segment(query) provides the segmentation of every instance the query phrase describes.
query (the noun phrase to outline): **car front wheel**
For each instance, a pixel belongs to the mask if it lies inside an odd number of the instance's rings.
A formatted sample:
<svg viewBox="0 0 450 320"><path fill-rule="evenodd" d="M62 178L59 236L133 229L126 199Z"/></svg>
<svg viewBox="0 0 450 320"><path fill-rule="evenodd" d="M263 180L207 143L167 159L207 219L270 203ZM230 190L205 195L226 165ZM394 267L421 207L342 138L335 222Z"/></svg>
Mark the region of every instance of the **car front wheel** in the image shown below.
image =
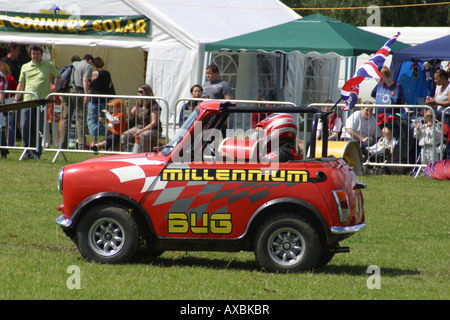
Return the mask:
<svg viewBox="0 0 450 320"><path fill-rule="evenodd" d="M129 261L135 254L139 244L139 233L137 225L132 216L130 216L126 208L110 206L97 206L90 209L82 218L78 227L78 247L83 257L89 260L101 263L121 263Z"/></svg>

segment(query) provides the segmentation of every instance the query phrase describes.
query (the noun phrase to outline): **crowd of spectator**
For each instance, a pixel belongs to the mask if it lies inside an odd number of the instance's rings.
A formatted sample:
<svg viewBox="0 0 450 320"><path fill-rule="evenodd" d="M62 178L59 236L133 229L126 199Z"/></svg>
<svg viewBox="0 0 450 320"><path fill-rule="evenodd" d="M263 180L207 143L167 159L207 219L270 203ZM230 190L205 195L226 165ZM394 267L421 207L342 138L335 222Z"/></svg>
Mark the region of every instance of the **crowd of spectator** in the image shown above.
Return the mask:
<svg viewBox="0 0 450 320"><path fill-rule="evenodd" d="M114 84L102 58L86 54L82 59L78 56L73 56L70 65L59 70L50 62L43 58L44 50L40 45L31 45L24 60L24 46L11 43L6 50L6 55L0 62L0 98L3 104L46 98L52 91L75 94L64 96L58 126L47 128L58 133L53 136L54 144L63 149L69 148L69 129L72 121L75 120L77 148L81 150L89 149L95 151L103 149L131 152L135 143L141 143L143 151L148 151L157 144L161 135L162 125L160 120L161 108L157 102L149 97L155 96L152 89L148 84L142 84L137 91L136 105L129 105L129 100L87 97L88 94L115 96ZM370 106L371 102L363 102L367 105L353 112L345 119L333 105L332 101L324 101L328 105L322 110L328 113L328 141L355 141L360 145L363 156L368 159L381 153L385 155L392 154L400 139L384 120L397 117L407 119L414 131L414 136L422 150L419 161L425 164L436 158L437 150L442 147L441 134L449 135L450 113L443 114L444 109L450 106L448 72L438 68L434 74L435 93L425 99L425 103L435 112L397 107L406 103L405 94L400 83L392 80L389 68L384 66L381 71L382 78L371 93L377 107ZM39 159L42 152L42 145L48 146L49 142L42 143L43 124L45 124L43 108L26 108L19 111L0 113L0 145L1 157L6 159L8 152L7 146L15 146L19 137L22 147L33 149L25 155L24 159ZM233 100L232 89L228 83L220 78L219 68L215 65L209 65L206 69L206 83L191 86L191 97L195 99L186 103L180 111L177 122L180 127L202 98ZM256 131L261 128L255 125L271 114L253 114L252 123ZM319 140L323 139L323 124L319 121L315 138ZM4 93L3 90L17 90L16 94ZM93 137L88 144L86 134ZM266 106L265 99L258 99ZM450 157L444 151L444 158ZM50 116L52 123L57 121Z"/></svg>
<svg viewBox="0 0 450 320"><path fill-rule="evenodd" d="M392 154L399 141L401 134L408 135L409 127L414 133L413 135L421 151L420 156L416 161L426 165L434 160L439 160L440 151L442 151L443 159L450 159L450 148L448 144L450 137L450 112L444 113L445 109L450 106L450 99L449 95L450 85L448 71L438 68L434 74L434 95L426 98L424 103L431 108L415 109L397 106L406 105L406 101L401 84L391 79L390 69L384 65L381 71L382 79L374 88L372 92L376 107L371 107L372 102L368 101L363 102L366 106L352 113L345 121L334 111L329 115L328 124L329 140L356 141L360 146L364 159L369 160L372 156L383 155L383 158ZM395 121L406 123L406 131L394 134L393 130ZM319 123L316 138L320 141L322 129L321 123ZM330 107L326 106L323 111L328 111ZM382 108L378 105L387 105ZM443 141L440 140L443 134ZM436 117L432 118L434 113Z"/></svg>

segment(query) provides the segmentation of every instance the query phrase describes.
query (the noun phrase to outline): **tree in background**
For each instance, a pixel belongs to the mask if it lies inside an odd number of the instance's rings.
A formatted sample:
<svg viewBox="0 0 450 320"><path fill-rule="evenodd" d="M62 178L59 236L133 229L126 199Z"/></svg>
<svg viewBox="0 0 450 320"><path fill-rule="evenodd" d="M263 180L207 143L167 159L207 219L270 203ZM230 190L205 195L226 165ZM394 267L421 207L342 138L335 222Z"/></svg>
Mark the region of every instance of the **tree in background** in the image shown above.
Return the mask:
<svg viewBox="0 0 450 320"><path fill-rule="evenodd" d="M416 0L398 0L394 1L384 0L353 0L347 1L325 0L280 0L285 4L296 11L301 17L319 13L334 18L346 23L356 26L366 26L368 19L372 13L367 11L367 7L374 5L380 7L380 26L444 26L446 27L450 25L450 2L436 0L432 1ZM321 8L337 8L323 10ZM356 8L354 9L339 9L341 8ZM318 8L315 10L309 10L312 8Z"/></svg>

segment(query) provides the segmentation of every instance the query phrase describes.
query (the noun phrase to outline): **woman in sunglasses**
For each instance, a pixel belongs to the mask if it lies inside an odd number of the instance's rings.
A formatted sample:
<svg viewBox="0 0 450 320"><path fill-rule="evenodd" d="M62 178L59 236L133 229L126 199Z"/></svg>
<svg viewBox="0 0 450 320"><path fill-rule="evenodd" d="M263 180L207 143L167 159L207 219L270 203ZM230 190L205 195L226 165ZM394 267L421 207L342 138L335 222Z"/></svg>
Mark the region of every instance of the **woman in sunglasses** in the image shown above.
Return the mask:
<svg viewBox="0 0 450 320"><path fill-rule="evenodd" d="M121 136L121 142L125 149L124 151L132 152L136 137L140 136L140 141L143 152L151 151L151 148L156 145L162 130L160 119L161 108L155 100L151 99L137 99L137 104L132 109L128 109L128 121L135 120L135 126L124 132ZM138 96L154 96L152 88L148 84L144 84L139 87L138 92Z"/></svg>

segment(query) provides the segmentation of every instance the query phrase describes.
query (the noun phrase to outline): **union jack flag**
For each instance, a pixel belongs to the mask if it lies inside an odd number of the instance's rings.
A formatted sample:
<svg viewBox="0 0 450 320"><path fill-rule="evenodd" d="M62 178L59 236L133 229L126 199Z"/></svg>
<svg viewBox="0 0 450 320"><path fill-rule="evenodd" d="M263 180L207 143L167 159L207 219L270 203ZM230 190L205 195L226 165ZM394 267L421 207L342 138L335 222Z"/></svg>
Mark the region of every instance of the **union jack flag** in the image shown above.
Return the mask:
<svg viewBox="0 0 450 320"><path fill-rule="evenodd" d="M372 78L379 82L381 81L381 76L380 71L383 66L387 56L390 52L392 46L397 39L400 34L399 32L395 36L387 41L380 50L377 51L372 58L371 58L360 67L356 71L353 77L348 80L344 85L341 90L341 95L344 101L345 105L341 108L343 111L347 111L353 109L357 101L358 96L359 92L359 84L366 78Z"/></svg>

